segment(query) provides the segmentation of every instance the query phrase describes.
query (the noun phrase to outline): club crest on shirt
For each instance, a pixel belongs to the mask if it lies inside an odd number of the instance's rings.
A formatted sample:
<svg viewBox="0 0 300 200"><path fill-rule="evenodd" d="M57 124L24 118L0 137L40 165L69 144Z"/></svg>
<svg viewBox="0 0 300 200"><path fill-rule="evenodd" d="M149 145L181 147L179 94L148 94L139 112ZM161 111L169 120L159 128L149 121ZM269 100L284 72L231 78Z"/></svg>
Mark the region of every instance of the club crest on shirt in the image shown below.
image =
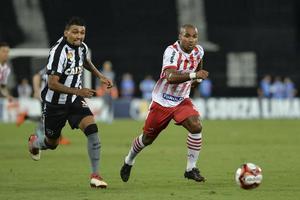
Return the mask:
<svg viewBox="0 0 300 200"><path fill-rule="evenodd" d="M73 53L72 52L68 52L67 54L67 58L68 60L72 60L73 56Z"/></svg>

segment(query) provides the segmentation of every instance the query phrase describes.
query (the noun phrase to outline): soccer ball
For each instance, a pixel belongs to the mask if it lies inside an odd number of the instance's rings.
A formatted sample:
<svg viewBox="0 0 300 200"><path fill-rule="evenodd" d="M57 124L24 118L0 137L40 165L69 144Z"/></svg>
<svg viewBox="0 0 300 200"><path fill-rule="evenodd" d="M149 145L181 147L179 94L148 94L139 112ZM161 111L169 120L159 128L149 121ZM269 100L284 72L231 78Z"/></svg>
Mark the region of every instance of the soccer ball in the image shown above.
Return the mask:
<svg viewBox="0 0 300 200"><path fill-rule="evenodd" d="M242 188L245 189L253 189L257 187L261 184L262 180L262 171L260 167L252 163L244 163L246 164L242 164L237 170L235 176L236 183Z"/></svg>

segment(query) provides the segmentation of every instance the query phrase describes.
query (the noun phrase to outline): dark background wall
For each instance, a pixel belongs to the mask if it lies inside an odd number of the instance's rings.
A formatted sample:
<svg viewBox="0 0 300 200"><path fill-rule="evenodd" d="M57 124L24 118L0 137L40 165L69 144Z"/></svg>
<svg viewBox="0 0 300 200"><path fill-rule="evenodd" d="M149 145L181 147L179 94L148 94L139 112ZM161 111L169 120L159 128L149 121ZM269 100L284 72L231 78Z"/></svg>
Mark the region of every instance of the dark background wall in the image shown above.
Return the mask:
<svg viewBox="0 0 300 200"><path fill-rule="evenodd" d="M210 40L220 45L220 51L215 53L210 53L206 54L206 65L211 72L215 85L215 95L226 96L229 94L236 96L252 96L256 95L256 88L230 88L226 87L226 77L223 75L226 74L226 55L228 52L251 51L255 52L257 56L257 74L259 79L265 74L289 76L300 85L299 78L300 71L298 54L299 56L299 35L297 36L299 29L299 17L297 13L300 9L298 1L290 0L242 0L244 1L232 0L221 1L215 0L205 0L205 6L208 28L208 35Z"/></svg>
<svg viewBox="0 0 300 200"><path fill-rule="evenodd" d="M5 41L11 45L12 46L14 46L24 41L24 36L20 28L17 23L16 18L15 9L14 11L13 2L10 0L3 0L1 1L0 14L0 41Z"/></svg>
<svg viewBox="0 0 300 200"><path fill-rule="evenodd" d="M156 0L152 1L135 1L137 0L123 1L114 0L108 1L91 1L87 4L81 3L83 1L55 1L50 0L41 2L46 21L51 44L55 42L62 33L66 20L71 16L78 15L84 18L87 23L87 35L86 42L92 50L93 61L99 65L108 59L112 61L117 77L117 82L119 82L123 73L128 72L133 73L134 80L138 83L147 74L153 74L157 79L161 68L162 56L165 47L175 41L177 37L177 19L175 5L175 1L170 0L160 1ZM61 14L53 16L53 10L62 10ZM72 9L69 8L72 3Z"/></svg>
<svg viewBox="0 0 300 200"><path fill-rule="evenodd" d="M86 42L92 50L94 63L99 66L107 59L112 60L119 84L122 73L129 72L133 74L136 84L147 74L151 74L157 79L161 69L162 55L165 48L177 39L177 11L175 1L171 0L159 1L160 0L147 1L129 0L125 1L117 0L103 1L59 0L42 0L41 5L45 18L47 31L51 47L62 34L65 23L71 16L82 16L87 23L87 35ZM206 52L205 59L205 66L211 73L211 77L214 83L214 96L256 96L256 87L248 88L229 88L226 84L226 56L228 52L253 51L257 56L257 74L258 80L265 74L289 76L300 86L300 61L299 57L300 45L300 3L295 0L228 0L224 1L214 0L205 0L205 8L209 40L220 46L220 52ZM4 12L0 12L0 16L5 17L0 20L0 40L7 40L13 47L24 39L16 21L11 1L3 0L1 4L5 7ZM23 70L16 71L18 77L29 76L30 72L27 60L19 61L15 65L22 65Z"/></svg>

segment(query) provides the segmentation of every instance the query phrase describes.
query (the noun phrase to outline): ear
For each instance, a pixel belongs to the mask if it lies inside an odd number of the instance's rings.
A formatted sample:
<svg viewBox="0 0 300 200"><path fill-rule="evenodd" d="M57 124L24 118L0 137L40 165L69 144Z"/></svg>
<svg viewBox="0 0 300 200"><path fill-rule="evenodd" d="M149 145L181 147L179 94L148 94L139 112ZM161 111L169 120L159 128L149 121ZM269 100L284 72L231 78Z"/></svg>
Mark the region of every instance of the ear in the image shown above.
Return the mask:
<svg viewBox="0 0 300 200"><path fill-rule="evenodd" d="M64 32L64 36L67 37L68 31L69 30L65 30Z"/></svg>

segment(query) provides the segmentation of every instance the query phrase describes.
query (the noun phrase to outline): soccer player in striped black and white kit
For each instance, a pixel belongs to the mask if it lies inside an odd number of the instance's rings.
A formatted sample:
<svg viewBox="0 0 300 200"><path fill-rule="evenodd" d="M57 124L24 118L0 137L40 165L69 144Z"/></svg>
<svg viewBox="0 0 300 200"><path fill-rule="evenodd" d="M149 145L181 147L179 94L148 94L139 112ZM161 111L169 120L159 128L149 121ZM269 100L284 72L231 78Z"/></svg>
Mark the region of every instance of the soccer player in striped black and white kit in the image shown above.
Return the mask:
<svg viewBox="0 0 300 200"><path fill-rule="evenodd" d="M33 97L41 101L41 95L41 88L44 88L47 83L47 68L43 68L35 74L34 75L32 79L32 83L34 94L33 92ZM24 120L30 120L37 123L36 129L35 130L35 134L43 137L44 133L45 135L43 119L41 116L32 116L28 114L28 110L19 113L18 114L16 120L16 124L18 127L26 121ZM64 145L70 144L70 141L66 138L61 135L59 142L59 144ZM43 111L43 106L42 102L41 102L41 107Z"/></svg>
<svg viewBox="0 0 300 200"><path fill-rule="evenodd" d="M13 97L11 97L7 88L7 84L8 78L10 74L11 70L7 63L9 56L10 47L9 46L6 42L0 42L0 97L5 97L10 99Z"/></svg>
<svg viewBox="0 0 300 200"><path fill-rule="evenodd" d="M204 53L203 48L199 45L197 45L198 39L198 32L196 27L187 23L181 27L178 41L168 47L164 52L162 69L160 77L155 86L152 93L152 101L147 118L146 119L142 134L133 140L133 142L128 154L125 158L124 164L121 169L120 174L123 181L127 182L130 176L131 169L134 163L135 158L142 149L153 142L162 130L166 128L171 120L174 119L178 125L181 125L188 130L187 143L188 152L187 157L187 166L184 175L185 178L192 179L198 182L202 182L206 179L201 175L199 170L196 166L202 142L202 126L200 120L200 115L192 103L189 97L191 86L193 84L208 77L208 72L202 69L202 61Z"/></svg>
<svg viewBox="0 0 300 200"><path fill-rule="evenodd" d="M39 137L36 135L31 135L28 143L31 156L34 160L40 160L40 150L54 149L58 146L62 128L65 126L67 120L72 129L79 128L83 131L87 138L88 145L87 146L92 170L90 182L91 187L106 188L107 184L102 178L99 173L100 145L100 141L98 135L98 129L94 119L93 115L83 97L89 98L93 96L96 91L88 88L82 88L82 83L81 79L83 68L89 70L93 75L97 76L103 84L106 84L108 88L112 87L112 82L99 72L87 57L88 51L88 47L83 41L85 37L86 27L82 19L74 16L66 25L64 32L64 36L57 41L55 45L51 48L47 65L47 83L41 93L42 100L44 105L43 112L45 131L45 137Z"/></svg>

